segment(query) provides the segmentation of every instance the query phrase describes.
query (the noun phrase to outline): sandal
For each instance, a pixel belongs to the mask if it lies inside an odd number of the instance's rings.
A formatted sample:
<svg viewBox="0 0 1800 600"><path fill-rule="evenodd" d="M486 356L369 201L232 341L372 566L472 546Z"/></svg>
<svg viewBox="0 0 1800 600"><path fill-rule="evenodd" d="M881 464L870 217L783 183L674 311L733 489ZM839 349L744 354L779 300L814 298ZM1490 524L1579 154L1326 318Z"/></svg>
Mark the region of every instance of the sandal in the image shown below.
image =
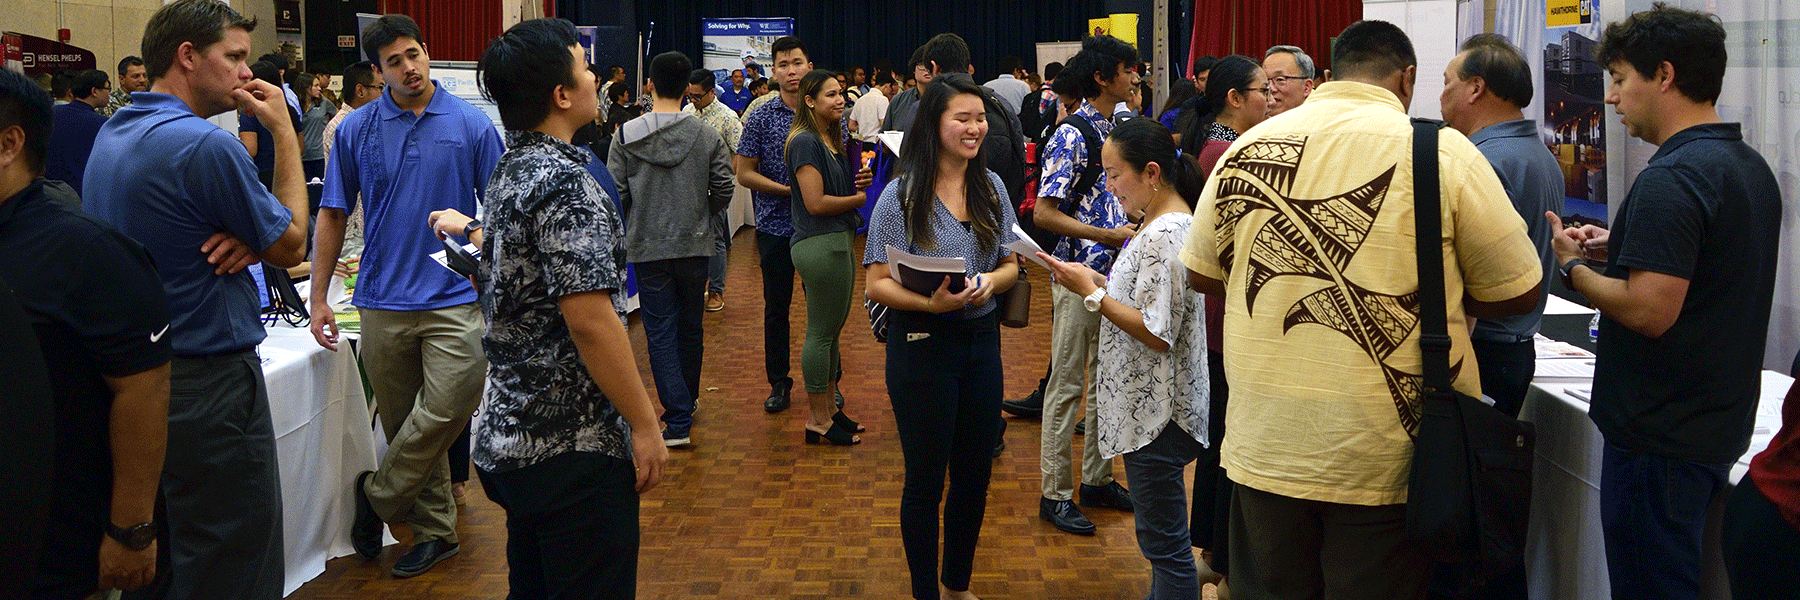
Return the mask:
<svg viewBox="0 0 1800 600"><path fill-rule="evenodd" d="M862 425L846 416L842 410L839 410L831 417L834 425L852 433L862 433L868 431Z"/></svg>
<svg viewBox="0 0 1800 600"><path fill-rule="evenodd" d="M830 428L823 434L809 429L805 429L805 442L810 445L829 443L833 445L855 445L861 442L854 435L834 422Z"/></svg>

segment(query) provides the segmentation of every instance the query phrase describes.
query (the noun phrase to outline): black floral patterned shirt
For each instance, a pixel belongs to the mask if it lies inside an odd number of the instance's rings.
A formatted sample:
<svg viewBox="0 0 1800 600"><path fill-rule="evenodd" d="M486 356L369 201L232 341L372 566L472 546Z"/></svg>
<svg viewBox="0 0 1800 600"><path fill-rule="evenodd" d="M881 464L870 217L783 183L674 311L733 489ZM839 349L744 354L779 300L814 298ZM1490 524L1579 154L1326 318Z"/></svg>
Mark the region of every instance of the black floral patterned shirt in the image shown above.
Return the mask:
<svg viewBox="0 0 1800 600"><path fill-rule="evenodd" d="M507 472L568 452L593 452L629 459L628 433L623 419L594 382L582 362L557 302L561 296L607 289L620 319L624 319L625 254L620 242L625 229L615 207L583 165L586 157L575 146L539 132L508 132L508 151L502 156L488 185L482 260L478 277L488 330L482 341L489 364L484 399L474 418L474 463L487 472Z"/></svg>

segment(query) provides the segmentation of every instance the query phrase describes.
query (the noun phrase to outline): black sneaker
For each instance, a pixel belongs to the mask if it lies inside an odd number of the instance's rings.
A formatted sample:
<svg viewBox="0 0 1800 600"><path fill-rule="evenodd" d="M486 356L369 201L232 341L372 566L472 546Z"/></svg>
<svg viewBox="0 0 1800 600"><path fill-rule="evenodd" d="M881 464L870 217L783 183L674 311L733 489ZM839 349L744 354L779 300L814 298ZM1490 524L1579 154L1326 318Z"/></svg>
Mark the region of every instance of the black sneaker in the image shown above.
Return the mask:
<svg viewBox="0 0 1800 600"><path fill-rule="evenodd" d="M350 532L353 549L365 558L375 558L380 554L382 547L383 522L375 512L366 495L366 481L375 472L366 470L357 476L353 487L354 503L354 518L352 528Z"/></svg>
<svg viewBox="0 0 1800 600"><path fill-rule="evenodd" d="M666 428L661 433L665 446L670 448L690 446L691 442L690 434L686 432L679 433L675 433Z"/></svg>
<svg viewBox="0 0 1800 600"><path fill-rule="evenodd" d="M1050 523L1059 530L1076 535L1095 535L1095 526L1076 506L1074 502L1067 500L1057 501L1046 498L1040 498L1040 519Z"/></svg>
<svg viewBox="0 0 1800 600"><path fill-rule="evenodd" d="M1043 409L1043 390L1041 387L1026 397L1016 401L1008 400L1002 402L1002 410L1009 414L1024 417L1040 417Z"/></svg>
<svg viewBox="0 0 1800 600"><path fill-rule="evenodd" d="M793 383L791 379L781 381L773 385L769 396L765 401L764 408L766 412L773 413L782 412L789 408L791 403L790 394Z"/></svg>
<svg viewBox="0 0 1800 600"><path fill-rule="evenodd" d="M1085 484L1081 485L1080 492L1080 502L1082 506L1110 508L1132 513L1134 509L1128 490L1115 481L1105 486L1092 486Z"/></svg>
<svg viewBox="0 0 1800 600"><path fill-rule="evenodd" d="M408 578L424 573L440 562L457 554L459 550L458 544L450 543L440 539L432 539L414 545L412 549L398 560L391 570L392 574L397 578Z"/></svg>

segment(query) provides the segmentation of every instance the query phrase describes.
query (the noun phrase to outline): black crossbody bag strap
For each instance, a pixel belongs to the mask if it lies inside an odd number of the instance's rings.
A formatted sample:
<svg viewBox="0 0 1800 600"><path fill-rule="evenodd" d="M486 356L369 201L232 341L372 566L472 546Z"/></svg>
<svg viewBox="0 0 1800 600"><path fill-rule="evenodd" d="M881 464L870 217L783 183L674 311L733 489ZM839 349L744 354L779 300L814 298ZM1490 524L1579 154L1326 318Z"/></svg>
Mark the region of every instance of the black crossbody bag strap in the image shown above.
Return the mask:
<svg viewBox="0 0 1800 600"><path fill-rule="evenodd" d="M1415 234L1417 247L1423 380L1424 392L1428 397L1451 399L1454 393L1449 372L1449 353L1451 349L1451 339L1448 333L1444 275L1443 271L1441 189L1438 154L1438 135L1442 122L1414 118L1413 157L1415 212Z"/></svg>

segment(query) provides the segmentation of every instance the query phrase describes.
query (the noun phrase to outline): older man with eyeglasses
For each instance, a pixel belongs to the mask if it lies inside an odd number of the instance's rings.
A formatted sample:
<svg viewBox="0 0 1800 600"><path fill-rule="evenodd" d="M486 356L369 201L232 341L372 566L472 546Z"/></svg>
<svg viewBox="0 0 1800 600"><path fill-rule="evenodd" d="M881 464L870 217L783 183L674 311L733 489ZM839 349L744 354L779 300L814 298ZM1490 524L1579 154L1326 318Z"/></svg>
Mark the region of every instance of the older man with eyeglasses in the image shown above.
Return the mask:
<svg viewBox="0 0 1800 600"><path fill-rule="evenodd" d="M1313 59L1297 46L1276 45L1266 51L1263 67L1268 76L1271 92L1269 118L1301 105L1312 92L1317 73Z"/></svg>

